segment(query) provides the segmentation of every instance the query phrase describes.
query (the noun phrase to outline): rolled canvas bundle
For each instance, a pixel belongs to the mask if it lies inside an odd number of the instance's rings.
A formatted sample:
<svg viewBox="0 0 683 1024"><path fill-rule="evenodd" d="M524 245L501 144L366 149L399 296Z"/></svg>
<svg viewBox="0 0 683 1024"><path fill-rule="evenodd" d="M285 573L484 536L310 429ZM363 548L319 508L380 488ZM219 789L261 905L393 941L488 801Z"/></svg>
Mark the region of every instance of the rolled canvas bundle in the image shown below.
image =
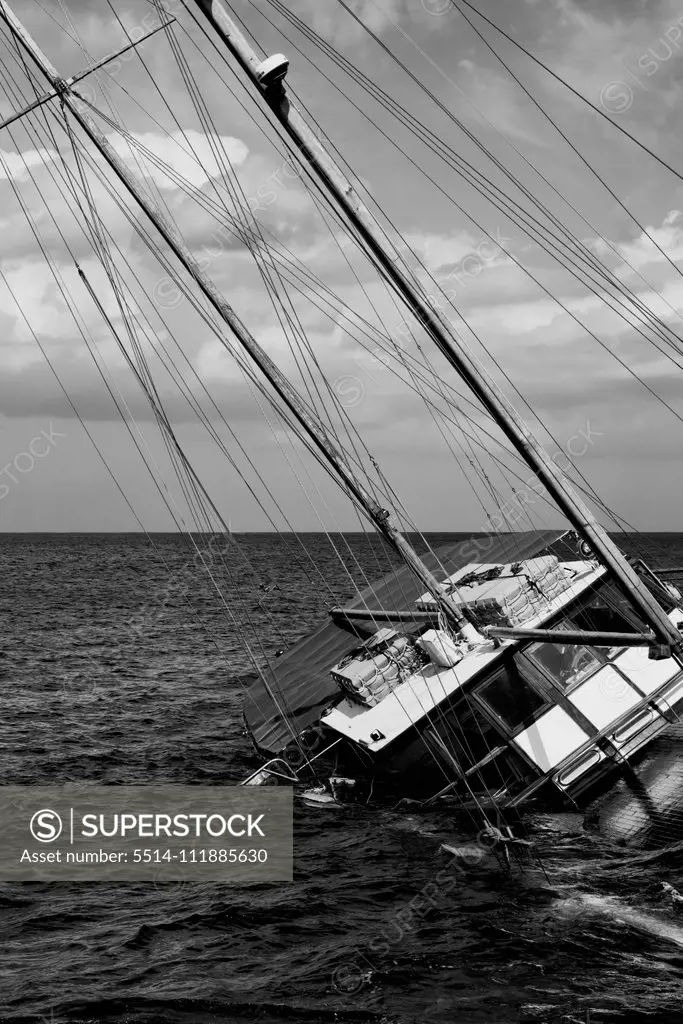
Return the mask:
<svg viewBox="0 0 683 1024"><path fill-rule="evenodd" d="M466 575L467 582L459 582L457 578L446 584L451 591L457 604L468 609L473 615L478 625L520 625L539 613L567 588L569 581L556 556L549 555L499 567L501 572L492 577L492 566L480 566L481 581L477 581L477 568ZM427 609L435 605L430 595L425 595L418 603L418 607Z"/></svg>

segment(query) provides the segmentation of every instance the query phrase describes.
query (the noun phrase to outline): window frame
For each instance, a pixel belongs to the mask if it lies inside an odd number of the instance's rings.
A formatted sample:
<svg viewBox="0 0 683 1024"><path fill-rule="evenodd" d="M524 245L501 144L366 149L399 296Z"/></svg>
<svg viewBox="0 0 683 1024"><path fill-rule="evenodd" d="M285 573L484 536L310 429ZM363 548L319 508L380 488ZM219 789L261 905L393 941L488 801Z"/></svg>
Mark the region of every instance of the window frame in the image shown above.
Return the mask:
<svg viewBox="0 0 683 1024"><path fill-rule="evenodd" d="M565 697L570 695L603 668L609 666L619 673L618 667L614 663L628 648L627 646L617 647L591 647L586 644L576 646L584 646L594 654L597 660L596 667L582 678L565 689L546 667L534 659L530 649L536 645L542 645L544 641L535 641L524 646L519 653L533 671L540 673L550 684L555 692ZM619 593L610 581L603 581L591 592L590 599L600 596L606 605L622 617L637 632L645 628L638 618L636 613L629 607L623 608L621 603L626 601ZM572 620L572 616L585 607L585 595L581 596L550 622L550 628L557 629L563 621L571 628L586 628Z"/></svg>
<svg viewBox="0 0 683 1024"><path fill-rule="evenodd" d="M556 676L543 664L534 657L532 648L546 646L558 646L542 641L533 641L525 646L520 653L531 665L534 670L541 673L552 685L555 691L564 696L568 696L586 682L606 665L611 664L611 660L606 657L599 648L593 648L586 645L577 644L572 646L585 648L595 657L596 663L592 670L579 679L564 687ZM552 629L561 628L561 623L565 621L571 629L572 623L564 617L553 624ZM615 653L614 657L619 656Z"/></svg>
<svg viewBox="0 0 683 1024"><path fill-rule="evenodd" d="M524 672L524 666L519 663L518 656L514 655L510 662L499 665L496 670L477 683L472 692L472 696L476 701L477 705L496 728L504 733L508 740L522 732L553 707L554 703L542 689L534 685L532 677ZM531 713L513 727L487 701L482 692L484 688L492 684L505 673L509 673L511 669L516 670L523 682L542 703Z"/></svg>
<svg viewBox="0 0 683 1024"><path fill-rule="evenodd" d="M627 601L610 580L600 582L600 587L596 588L591 597L601 597L605 604L632 626L634 632L643 632L647 630L647 625L640 620L636 612L628 606ZM605 663L610 665L622 654L627 650L627 646L619 647L599 647L593 648L601 657L605 659Z"/></svg>

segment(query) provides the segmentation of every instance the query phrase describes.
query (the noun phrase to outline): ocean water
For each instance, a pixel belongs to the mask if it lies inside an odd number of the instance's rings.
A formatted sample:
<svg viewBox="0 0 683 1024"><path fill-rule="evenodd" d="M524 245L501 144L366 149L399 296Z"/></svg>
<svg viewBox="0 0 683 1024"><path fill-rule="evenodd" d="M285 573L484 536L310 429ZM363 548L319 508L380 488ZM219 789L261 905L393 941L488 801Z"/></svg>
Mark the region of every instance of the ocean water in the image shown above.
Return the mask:
<svg viewBox="0 0 683 1024"><path fill-rule="evenodd" d="M445 811L421 814L358 806L324 810L297 804L295 812L295 881L287 884L0 884L0 1020L29 1022L123 1021L136 1022L375 1022L379 1024L514 1022L683 1021L683 852L680 846L652 852L629 851L583 829L578 814L534 820L537 860L507 876L491 861L460 867L439 849L472 838L456 832ZM273 653L313 628L332 602L347 599L364 580L385 571L389 563L382 546L360 535L303 537L302 542L265 535L242 535L235 546L208 545L171 535L0 535L0 677L2 684L0 763L3 784L121 783L235 784L257 765L240 719L242 691L252 667L240 633L257 659ZM630 538L627 546L657 565L683 565L683 534Z"/></svg>

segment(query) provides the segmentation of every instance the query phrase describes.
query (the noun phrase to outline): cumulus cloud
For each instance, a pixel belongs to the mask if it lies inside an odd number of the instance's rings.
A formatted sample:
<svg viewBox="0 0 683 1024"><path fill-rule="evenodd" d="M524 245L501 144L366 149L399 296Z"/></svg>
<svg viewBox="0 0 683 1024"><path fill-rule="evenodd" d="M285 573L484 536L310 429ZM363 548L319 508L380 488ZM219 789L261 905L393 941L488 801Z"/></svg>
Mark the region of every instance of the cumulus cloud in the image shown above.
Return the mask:
<svg viewBox="0 0 683 1024"><path fill-rule="evenodd" d="M381 133L372 128L300 57L291 81L421 259L453 295L452 319L477 354L488 360L473 331L547 423L565 437L590 420L602 438L586 459L617 457L635 468L643 459L676 457L679 424L609 353L616 353L678 411L679 372L593 295L416 142L401 136L401 145L487 230L508 237L505 247L606 344L607 351L504 254L481 249L486 237L408 165ZM682 277L589 174L454 12L439 13L407 0L348 0L361 19L382 37L532 192L551 207L640 298L673 326L683 305ZM186 129L184 137L173 124L140 65L131 59L111 87L134 139L192 183L211 209L185 196L168 174L143 157L140 171L120 136L115 144L125 159L159 191L191 247L248 327L304 394L313 356L297 357L269 299L263 275L280 288L281 264L257 267L238 235L222 227L220 210L234 211L225 180L161 37L145 51L156 81ZM406 313L352 246L340 251L343 234L327 213L332 232L259 119L255 125L192 50L193 69L212 107L218 131L253 213L289 255L335 290L363 322L397 332ZM303 276L291 291L290 322L301 325L328 381L359 381L338 391L343 406L356 391L362 398L344 407L383 466L434 494L434 479L450 478L450 453L424 404L373 355L373 334L365 339L370 355L338 311L326 316ZM190 363L232 424L241 425L267 450L268 431L232 357L172 282L159 289L167 272L141 242L111 196L94 185L96 206L132 268L116 263L134 290L134 308L150 320L151 342L141 338L170 414L180 424L190 424L193 415L155 353L164 342L198 397L202 394ZM551 4L494 2L491 15L596 101L623 61L632 68L676 12L672 0L646 6L596 3L556 0ZM113 385L120 389L137 420L151 416L114 341L78 278L71 253L82 265L125 343L129 344L118 303L82 229L80 212L62 198L50 176L71 154L18 134L16 147L2 140L3 163L27 203ZM71 310L39 255L0 162L0 262L3 270L83 415L101 425L114 425L117 413L105 393ZM673 182L634 152L530 63L506 50L523 79L616 190L675 264L683 262L683 196ZM368 72L500 187L511 188L508 181L369 39L336 1L294 0L291 8L335 45L373 59ZM0 411L8 424L24 416L71 415L10 296L0 283ZM674 159L681 115L675 104L660 103L675 81L679 59L672 56L645 84L623 115L632 128ZM33 5L18 4L61 69L72 68L82 56L69 40L48 31ZM106 5L70 3L69 8L96 56L111 15ZM458 382L416 326L415 338L432 363L434 381ZM359 104L391 136L396 124L359 94ZM141 109L116 90L119 84L145 102ZM150 226L126 200L135 224ZM590 225L573 214L572 206L586 213ZM151 119L152 115L170 128L167 136ZM37 196L29 168L47 201ZM600 236L612 239L618 257ZM556 186L550 190L537 170Z"/></svg>
<svg viewBox="0 0 683 1024"><path fill-rule="evenodd" d="M56 158L55 150L46 149L32 150L30 149L20 153L0 149L0 181L11 178L18 181L24 181L29 177L30 169L42 166L45 162L50 162Z"/></svg>
<svg viewBox="0 0 683 1024"><path fill-rule="evenodd" d="M170 176L161 165L145 153L149 150L159 162L172 170L196 188L202 188L212 178L222 177L223 171L216 156L226 160L231 168L240 167L246 160L249 152L248 147L242 140L228 136L219 136L210 140L205 134L193 129L183 132L177 131L164 135L154 131L132 133L132 141L117 135L110 135L110 140L119 154L134 170L137 166L136 157L140 158L147 174L151 177L159 188L166 190L176 190L180 187L176 178Z"/></svg>
<svg viewBox="0 0 683 1024"><path fill-rule="evenodd" d="M336 0L331 4L321 3L316 0L296 0L292 5L294 12L316 31L327 39L341 45L366 41L367 37L363 29L363 24L372 31L382 35L391 32L393 23L409 25L421 21L424 27L429 27L429 0L423 5L412 4L410 0L344 0L344 6Z"/></svg>

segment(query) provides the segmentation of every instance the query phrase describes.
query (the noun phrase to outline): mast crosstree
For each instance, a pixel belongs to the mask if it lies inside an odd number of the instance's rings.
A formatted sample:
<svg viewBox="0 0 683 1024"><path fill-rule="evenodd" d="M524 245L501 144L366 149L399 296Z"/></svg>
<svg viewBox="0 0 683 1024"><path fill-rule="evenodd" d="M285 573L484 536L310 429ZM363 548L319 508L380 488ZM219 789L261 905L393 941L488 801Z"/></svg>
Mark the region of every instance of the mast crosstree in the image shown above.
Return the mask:
<svg viewBox="0 0 683 1024"><path fill-rule="evenodd" d="M434 598L450 624L470 640L480 640L480 636L453 599L445 593L440 583L394 523L388 510L379 505L352 471L343 456L337 449L323 424L301 398L295 389L242 322L209 275L201 268L200 264L180 235L158 207L145 193L141 185L92 118L86 105L71 88L71 80L62 78L5 1L0 0L0 16L78 123L130 193L149 218L240 344L248 353L334 471L344 487Z"/></svg>
<svg viewBox="0 0 683 1024"><path fill-rule="evenodd" d="M656 642L651 652L661 657L675 656L683 664L683 638L662 608L505 395L458 337L452 324L418 282L401 267L380 224L363 203L349 181L288 96L284 84L289 62L279 54L263 62L230 17L221 0L194 0L202 13L209 20L258 92L332 196L380 268L446 358L540 480L561 511L597 555L654 632ZM243 348L259 368L337 476L342 485L433 596L451 625L476 639L476 633L466 617L393 522L390 513L377 503L351 469L322 423L245 326L159 207L147 196L134 175L99 128L71 85L94 68L68 79L61 77L5 1L0 0L0 16L52 87L53 93L38 100L39 104L57 95L143 210Z"/></svg>
<svg viewBox="0 0 683 1024"><path fill-rule="evenodd" d="M68 78L64 83L71 88L93 73L122 56L162 30L167 28L175 22L176 18L170 18L135 41L108 55ZM32 111L59 96L59 90L55 88L49 92L39 97L20 111L14 113L0 123L0 129L6 128Z"/></svg>

